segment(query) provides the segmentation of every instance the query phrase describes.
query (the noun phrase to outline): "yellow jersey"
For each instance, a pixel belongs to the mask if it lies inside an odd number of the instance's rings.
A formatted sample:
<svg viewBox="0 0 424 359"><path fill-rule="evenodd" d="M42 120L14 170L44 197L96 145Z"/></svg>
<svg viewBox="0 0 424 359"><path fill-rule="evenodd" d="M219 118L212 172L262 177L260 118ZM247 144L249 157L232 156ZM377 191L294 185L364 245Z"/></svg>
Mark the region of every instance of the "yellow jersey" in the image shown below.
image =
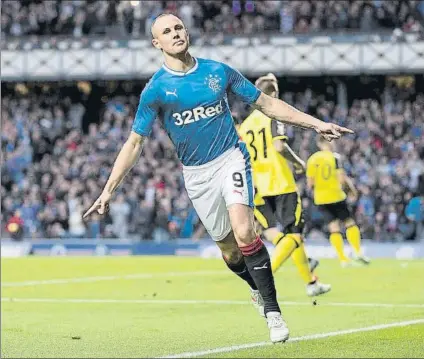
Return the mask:
<svg viewBox="0 0 424 359"><path fill-rule="evenodd" d="M286 160L274 147L274 140L286 138L283 124L268 117L258 110L254 110L238 128L239 135L246 144L250 155L253 174L253 180L257 192L255 198L255 205L260 205L264 201L257 197L273 196L297 191L297 186L291 168Z"/></svg>
<svg viewBox="0 0 424 359"><path fill-rule="evenodd" d="M339 155L329 151L318 151L309 157L307 163L306 176L314 179L314 187L313 191L314 195L314 203L317 205L334 203L342 201L346 199L346 194L343 190L343 186L339 179L339 172L344 170L339 168Z"/></svg>

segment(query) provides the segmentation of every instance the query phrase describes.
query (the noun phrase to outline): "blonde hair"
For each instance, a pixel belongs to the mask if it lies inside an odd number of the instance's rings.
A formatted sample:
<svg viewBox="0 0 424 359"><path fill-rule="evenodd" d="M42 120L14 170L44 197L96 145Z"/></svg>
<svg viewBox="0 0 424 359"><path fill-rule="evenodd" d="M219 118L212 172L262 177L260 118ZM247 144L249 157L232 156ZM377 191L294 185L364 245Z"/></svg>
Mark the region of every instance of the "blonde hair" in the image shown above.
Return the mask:
<svg viewBox="0 0 424 359"><path fill-rule="evenodd" d="M255 82L255 86L257 87L263 92L268 95L273 94L271 93L276 92L278 97L278 93L279 91L278 82L276 76L272 73L268 73L267 75L259 77Z"/></svg>

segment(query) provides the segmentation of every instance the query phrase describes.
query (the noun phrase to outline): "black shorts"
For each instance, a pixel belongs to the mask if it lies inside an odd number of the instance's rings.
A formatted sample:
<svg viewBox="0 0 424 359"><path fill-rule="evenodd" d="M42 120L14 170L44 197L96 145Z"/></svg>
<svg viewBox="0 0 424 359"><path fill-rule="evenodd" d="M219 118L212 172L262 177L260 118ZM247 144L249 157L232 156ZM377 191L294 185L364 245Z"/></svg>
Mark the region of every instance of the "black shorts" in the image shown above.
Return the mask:
<svg viewBox="0 0 424 359"><path fill-rule="evenodd" d="M301 199L298 193L294 192L293 193L283 194L275 196L263 197L265 204L261 205L255 207L255 217L264 229L277 227L277 223L281 224L283 233L286 234L290 233L299 234L303 233L304 224L304 220L302 212Z"/></svg>
<svg viewBox="0 0 424 359"><path fill-rule="evenodd" d="M344 221L349 218L353 218L345 200L342 201L338 202L329 204L317 205L317 206L323 213L326 221L329 222L333 221L337 219L343 221Z"/></svg>

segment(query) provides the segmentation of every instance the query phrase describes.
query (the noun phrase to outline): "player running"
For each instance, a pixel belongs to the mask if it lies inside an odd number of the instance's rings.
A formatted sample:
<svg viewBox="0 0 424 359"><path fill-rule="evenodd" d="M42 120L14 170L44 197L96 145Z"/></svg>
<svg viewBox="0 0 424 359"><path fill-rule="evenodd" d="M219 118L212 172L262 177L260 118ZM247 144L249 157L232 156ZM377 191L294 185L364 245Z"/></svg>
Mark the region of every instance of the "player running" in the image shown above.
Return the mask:
<svg viewBox="0 0 424 359"><path fill-rule="evenodd" d="M313 190L314 202L323 212L328 222L328 229L330 233L330 242L335 249L342 266L350 265L350 261L344 253L340 222L343 222L346 229L346 236L355 253L354 258L360 262L368 265L371 261L361 253L361 236L359 228L355 222L346 202L347 195L343 188L346 185L353 198L357 198L357 191L351 180L340 165L340 156L334 152L333 144L320 137L317 141L319 151L310 156L307 162L307 185L310 190Z"/></svg>
<svg viewBox="0 0 424 359"><path fill-rule="evenodd" d="M160 121L175 146L177 154L183 165L183 175L187 192L204 226L221 250L224 259L230 269L249 284L252 290L258 291L264 302L264 310L272 342L285 342L289 336L289 331L282 317L276 293L269 255L261 239L255 231L253 208L253 189L250 159L245 143L239 140L228 105L227 92L231 91L241 100L254 106L275 120L314 130L329 140L341 137L345 133L353 133L348 129L329 123L325 123L263 93L237 71L225 64L215 61L193 57L189 52L189 35L182 21L174 15L164 14L156 18L151 27L153 46L160 50L164 58L164 64L153 76L142 92L131 133L119 153L103 192L86 213L84 217L95 211L104 215L114 192L140 156L145 138L150 135L156 118Z"/></svg>
<svg viewBox="0 0 424 359"><path fill-rule="evenodd" d="M274 253L271 261L273 274L291 256L302 278L306 284L306 291L308 296L318 296L331 290L330 285L320 283L313 275L304 247L303 238L304 219L302 214L301 199L298 193L298 189L291 169L287 161L292 162L297 172L305 172L305 163L293 151L286 142L287 138L285 134L284 124L273 120L255 109L243 122L239 127L238 131L248 148L252 165L254 183L256 191L254 200L255 208L254 213L257 220L263 228L263 234L267 240L273 243L275 247ZM255 84L262 92L277 99L279 92L277 78L272 74L258 78ZM277 222L282 226L282 231L277 226Z"/></svg>

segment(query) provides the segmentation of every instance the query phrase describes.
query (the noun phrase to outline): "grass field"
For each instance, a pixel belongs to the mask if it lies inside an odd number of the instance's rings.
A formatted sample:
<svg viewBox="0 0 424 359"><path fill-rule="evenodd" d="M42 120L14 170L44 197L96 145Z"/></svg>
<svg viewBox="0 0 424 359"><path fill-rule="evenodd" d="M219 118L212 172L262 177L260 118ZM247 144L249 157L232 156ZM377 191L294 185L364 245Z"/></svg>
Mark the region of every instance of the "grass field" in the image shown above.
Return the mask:
<svg viewBox="0 0 424 359"><path fill-rule="evenodd" d="M248 287L227 269L221 260L175 257L30 257L1 260L2 310L1 357L107 357L111 358L180 356L203 357L249 357L253 358L290 357L418 357L424 358L424 261L406 261L384 260L375 261L368 267L354 267L341 269L335 260L323 260L317 271L321 279L332 284L332 292L318 299L318 305L313 306L292 263L287 263L275 277L283 313L291 331L291 340L285 344L269 345L266 323L250 304Z"/></svg>

